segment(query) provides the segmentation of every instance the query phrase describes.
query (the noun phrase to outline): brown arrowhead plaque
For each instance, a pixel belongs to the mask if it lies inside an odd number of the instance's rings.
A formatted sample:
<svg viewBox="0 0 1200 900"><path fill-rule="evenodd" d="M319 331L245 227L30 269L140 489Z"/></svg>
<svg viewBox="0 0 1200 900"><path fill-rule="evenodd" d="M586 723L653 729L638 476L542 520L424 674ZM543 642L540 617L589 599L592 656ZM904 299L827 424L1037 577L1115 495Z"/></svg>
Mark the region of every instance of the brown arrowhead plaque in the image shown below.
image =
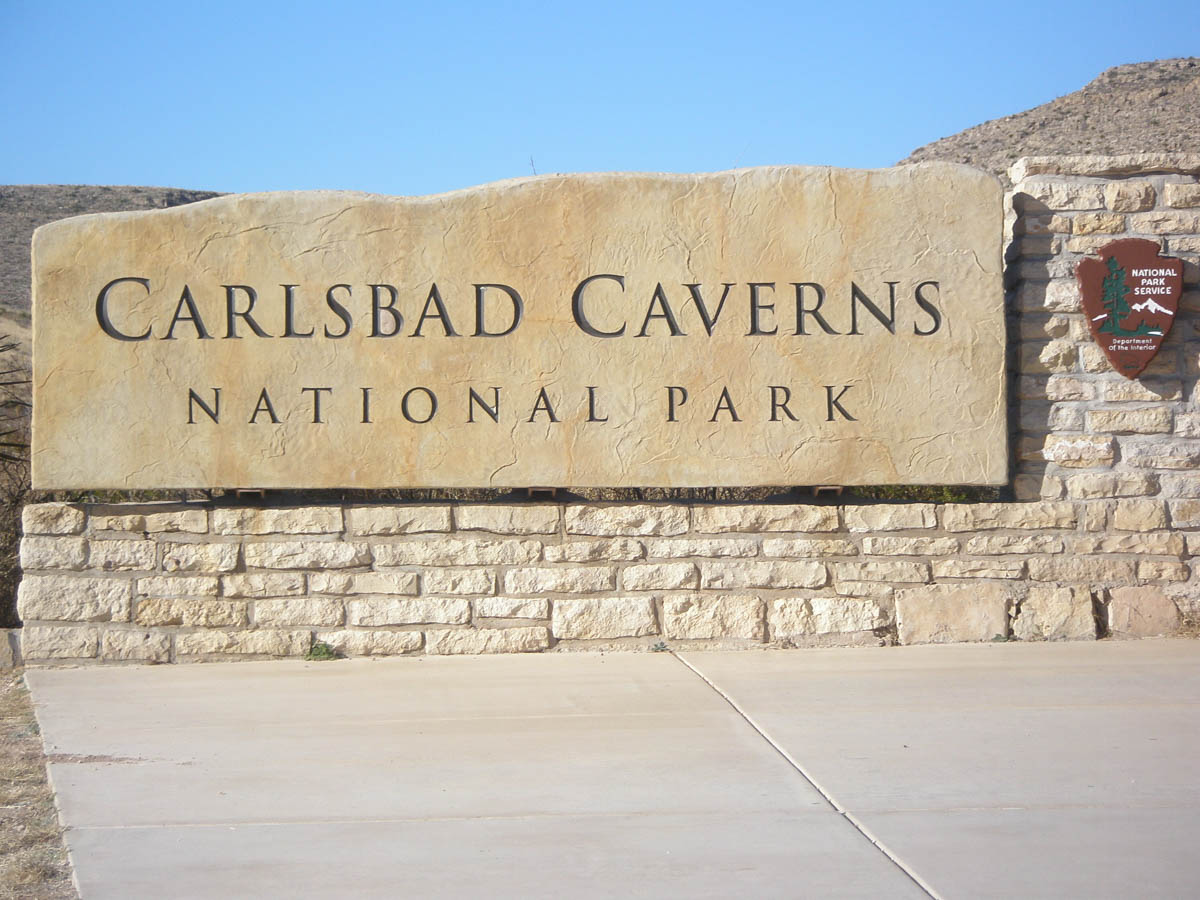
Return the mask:
<svg viewBox="0 0 1200 900"><path fill-rule="evenodd" d="M1131 379L1137 377L1156 355L1174 320L1182 291L1183 261L1159 255L1159 245L1153 241L1141 239L1124 239L1110 243L1099 250L1099 259L1089 258L1079 263L1076 273L1090 330L1117 372Z"/></svg>

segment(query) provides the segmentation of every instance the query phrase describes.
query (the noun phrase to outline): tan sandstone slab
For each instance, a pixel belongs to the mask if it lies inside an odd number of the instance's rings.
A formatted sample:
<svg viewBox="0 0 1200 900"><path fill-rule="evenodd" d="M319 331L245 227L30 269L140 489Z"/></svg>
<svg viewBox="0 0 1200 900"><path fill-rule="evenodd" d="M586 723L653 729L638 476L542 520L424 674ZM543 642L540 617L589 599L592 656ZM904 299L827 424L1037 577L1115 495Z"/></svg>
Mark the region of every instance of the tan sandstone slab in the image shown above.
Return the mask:
<svg viewBox="0 0 1200 900"><path fill-rule="evenodd" d="M166 210L86 216L42 226L34 237L34 485L41 488L672 486L1004 482L1007 468L1000 185L984 172L953 164L931 163L882 170L776 167L697 175L608 174L535 177L415 199L326 191L229 196Z"/></svg>

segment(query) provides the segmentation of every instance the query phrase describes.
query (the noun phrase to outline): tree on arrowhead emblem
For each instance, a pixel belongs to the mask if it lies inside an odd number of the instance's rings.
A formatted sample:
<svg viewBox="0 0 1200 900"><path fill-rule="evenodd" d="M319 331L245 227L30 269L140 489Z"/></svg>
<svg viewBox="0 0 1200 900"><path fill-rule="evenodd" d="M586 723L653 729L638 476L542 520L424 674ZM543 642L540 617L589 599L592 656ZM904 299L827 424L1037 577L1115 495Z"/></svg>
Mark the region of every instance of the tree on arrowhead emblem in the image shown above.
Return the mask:
<svg viewBox="0 0 1200 900"><path fill-rule="evenodd" d="M1111 257L1107 260L1108 276L1103 280L1102 291L1102 304L1109 315L1098 331L1102 333L1121 334L1125 331L1121 326L1121 319L1130 314L1131 310L1125 299L1128 289L1125 283L1125 270L1120 267L1115 257Z"/></svg>

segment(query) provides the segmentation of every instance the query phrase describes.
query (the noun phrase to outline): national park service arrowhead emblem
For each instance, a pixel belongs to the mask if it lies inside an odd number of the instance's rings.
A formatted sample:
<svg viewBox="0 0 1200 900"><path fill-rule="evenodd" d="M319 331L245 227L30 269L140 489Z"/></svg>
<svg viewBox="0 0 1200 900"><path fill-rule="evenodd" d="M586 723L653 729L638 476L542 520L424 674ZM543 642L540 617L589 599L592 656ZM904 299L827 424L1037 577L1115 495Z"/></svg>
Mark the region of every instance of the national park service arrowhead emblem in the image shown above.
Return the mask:
<svg viewBox="0 0 1200 900"><path fill-rule="evenodd" d="M1079 263L1076 273L1090 330L1117 372L1131 379L1137 377L1156 355L1174 321L1182 291L1183 262L1179 259L1160 256L1158 242L1141 239L1123 239L1110 243L1099 250L1099 259L1089 258Z"/></svg>

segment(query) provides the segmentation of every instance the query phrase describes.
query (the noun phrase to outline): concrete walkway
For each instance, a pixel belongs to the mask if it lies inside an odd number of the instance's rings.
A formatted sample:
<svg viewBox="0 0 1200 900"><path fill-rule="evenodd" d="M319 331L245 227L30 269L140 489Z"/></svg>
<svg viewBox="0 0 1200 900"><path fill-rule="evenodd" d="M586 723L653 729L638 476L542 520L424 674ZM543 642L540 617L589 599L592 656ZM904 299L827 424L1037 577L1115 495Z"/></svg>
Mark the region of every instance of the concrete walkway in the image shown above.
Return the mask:
<svg viewBox="0 0 1200 900"><path fill-rule="evenodd" d="M576 654L37 670L28 673L83 899L337 897L956 897L1194 897L1200 889L1200 641L1144 641L734 653Z"/></svg>

